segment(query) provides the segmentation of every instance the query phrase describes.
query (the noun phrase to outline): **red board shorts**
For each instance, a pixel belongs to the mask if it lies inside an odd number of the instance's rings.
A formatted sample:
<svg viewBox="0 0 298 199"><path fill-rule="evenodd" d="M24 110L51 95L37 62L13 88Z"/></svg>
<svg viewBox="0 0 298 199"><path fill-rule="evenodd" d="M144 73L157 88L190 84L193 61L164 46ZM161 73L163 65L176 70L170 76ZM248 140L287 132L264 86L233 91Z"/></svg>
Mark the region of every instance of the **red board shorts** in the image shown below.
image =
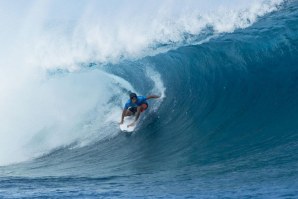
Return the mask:
<svg viewBox="0 0 298 199"><path fill-rule="evenodd" d="M144 108L140 111L142 112L144 111L148 108L148 104L146 103L142 104L141 103L141 107Z"/></svg>

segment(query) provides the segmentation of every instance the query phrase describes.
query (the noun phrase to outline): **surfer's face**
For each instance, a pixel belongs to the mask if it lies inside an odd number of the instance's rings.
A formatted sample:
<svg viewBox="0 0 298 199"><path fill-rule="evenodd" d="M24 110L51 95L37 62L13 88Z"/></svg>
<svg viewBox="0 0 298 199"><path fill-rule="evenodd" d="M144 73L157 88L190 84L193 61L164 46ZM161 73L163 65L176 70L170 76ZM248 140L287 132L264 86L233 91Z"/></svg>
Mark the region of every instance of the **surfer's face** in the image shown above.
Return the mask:
<svg viewBox="0 0 298 199"><path fill-rule="evenodd" d="M131 98L132 103L136 103L137 99L138 98L132 97L134 98Z"/></svg>

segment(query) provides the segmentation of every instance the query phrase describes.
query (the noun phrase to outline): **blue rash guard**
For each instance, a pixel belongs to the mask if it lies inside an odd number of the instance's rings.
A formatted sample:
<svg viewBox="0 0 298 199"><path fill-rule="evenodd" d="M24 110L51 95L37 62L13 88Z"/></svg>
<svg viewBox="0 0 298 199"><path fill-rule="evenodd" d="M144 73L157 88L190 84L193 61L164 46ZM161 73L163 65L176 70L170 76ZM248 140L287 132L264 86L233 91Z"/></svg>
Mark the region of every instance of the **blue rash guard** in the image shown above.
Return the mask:
<svg viewBox="0 0 298 199"><path fill-rule="evenodd" d="M128 100L125 105L124 108L126 110L131 107L137 107L143 104L146 104L147 103L146 99L147 101L147 98L143 96L137 96L137 100L136 103L132 103L131 99Z"/></svg>

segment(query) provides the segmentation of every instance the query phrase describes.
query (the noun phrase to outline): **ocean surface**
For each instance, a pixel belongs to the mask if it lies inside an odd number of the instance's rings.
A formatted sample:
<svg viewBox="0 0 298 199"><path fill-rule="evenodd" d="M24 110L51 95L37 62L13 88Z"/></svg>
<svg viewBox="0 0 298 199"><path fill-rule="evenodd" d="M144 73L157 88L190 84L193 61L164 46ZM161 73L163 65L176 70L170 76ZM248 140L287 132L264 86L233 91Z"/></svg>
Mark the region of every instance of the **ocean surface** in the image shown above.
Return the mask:
<svg viewBox="0 0 298 199"><path fill-rule="evenodd" d="M0 52L0 198L298 198L298 0L282 1L221 1L213 0L208 3L201 1L150 1L146 2L132 1L64 1L30 1L16 2L4 1L0 3L0 39L1 43ZM142 95L157 94L162 98L149 101L149 108L141 117L135 131L131 134L121 132L118 125L123 106L132 91Z"/></svg>

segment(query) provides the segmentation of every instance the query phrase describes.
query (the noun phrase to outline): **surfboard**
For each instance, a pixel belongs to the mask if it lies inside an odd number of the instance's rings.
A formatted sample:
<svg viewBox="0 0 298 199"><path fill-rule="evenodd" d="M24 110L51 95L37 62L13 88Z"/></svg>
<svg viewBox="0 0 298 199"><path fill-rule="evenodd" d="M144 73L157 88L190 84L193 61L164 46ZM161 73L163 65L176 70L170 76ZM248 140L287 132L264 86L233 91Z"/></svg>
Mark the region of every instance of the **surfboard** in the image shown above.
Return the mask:
<svg viewBox="0 0 298 199"><path fill-rule="evenodd" d="M130 124L135 120L135 116L131 116L129 117L125 117L124 120L123 124L122 124L119 126L121 131L126 132L133 132L135 129L137 124L133 126L128 127L126 127Z"/></svg>

